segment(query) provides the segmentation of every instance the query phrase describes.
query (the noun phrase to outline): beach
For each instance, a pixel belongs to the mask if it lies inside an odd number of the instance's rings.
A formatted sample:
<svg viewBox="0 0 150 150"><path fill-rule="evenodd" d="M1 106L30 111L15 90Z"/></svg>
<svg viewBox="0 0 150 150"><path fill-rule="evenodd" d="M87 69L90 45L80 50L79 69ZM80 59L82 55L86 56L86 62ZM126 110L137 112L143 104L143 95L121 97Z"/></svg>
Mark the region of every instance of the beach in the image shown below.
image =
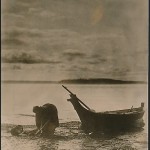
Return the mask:
<svg viewBox="0 0 150 150"><path fill-rule="evenodd" d="M145 108L145 113L143 117L145 124L144 128L139 131L132 131L124 133L114 134L107 134L101 133L98 135L89 134L85 134L80 128L81 123L76 112L71 104L67 100L69 97L69 93L63 88L61 84L27 84L23 83L12 84L6 83L8 84L2 84L2 125L1 130L2 132L1 137L2 145L2 149L7 150L13 149L18 150L22 149L23 150L46 150L50 149L55 150L96 150L94 149L103 150L115 150L119 149L128 150L144 150L148 149L148 145L147 114L148 111L147 106L147 84L119 84L115 85L111 84L106 85L104 84L87 85L79 84L69 84L65 85L68 89L72 91L79 98L92 109L94 109L96 112L129 108L134 107L138 107L141 105L141 101L145 103L144 110ZM15 126L20 124L24 127L24 131L28 131L32 130L36 128L35 123L34 113L32 111L33 106L40 106L46 103L51 103L57 106L60 125L56 130L53 138L31 137L26 135L14 136L10 135L10 130Z"/></svg>

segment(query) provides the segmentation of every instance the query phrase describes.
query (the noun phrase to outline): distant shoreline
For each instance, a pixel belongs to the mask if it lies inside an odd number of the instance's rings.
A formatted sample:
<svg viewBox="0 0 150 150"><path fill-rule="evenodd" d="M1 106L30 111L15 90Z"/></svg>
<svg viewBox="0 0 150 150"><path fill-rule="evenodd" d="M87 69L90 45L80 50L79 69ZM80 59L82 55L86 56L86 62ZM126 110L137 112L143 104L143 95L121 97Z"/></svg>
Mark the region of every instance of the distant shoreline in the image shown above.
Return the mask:
<svg viewBox="0 0 150 150"><path fill-rule="evenodd" d="M26 81L18 81L14 80L16 81L12 80L3 80L2 83L14 83L12 84L19 83L27 83L31 84L29 83L40 84L145 84L148 82L144 81L131 81L119 80L111 79L103 78L100 78L96 79L70 79L58 81L28 81L30 80Z"/></svg>

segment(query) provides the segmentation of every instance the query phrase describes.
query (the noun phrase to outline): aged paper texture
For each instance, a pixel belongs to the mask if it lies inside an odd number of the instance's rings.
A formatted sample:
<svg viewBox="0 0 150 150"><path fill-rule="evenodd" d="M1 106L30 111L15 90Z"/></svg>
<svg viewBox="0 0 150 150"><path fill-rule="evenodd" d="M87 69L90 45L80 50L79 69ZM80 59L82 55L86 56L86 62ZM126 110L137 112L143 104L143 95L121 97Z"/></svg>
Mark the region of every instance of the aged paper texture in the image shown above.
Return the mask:
<svg viewBox="0 0 150 150"><path fill-rule="evenodd" d="M50 149L59 150L88 150L103 149L108 150L123 149L148 150L148 144L148 71L148 0L49 0L2 0L1 44L1 59L2 83L1 81L2 93L1 101L2 107L1 116L2 120L1 137L3 150L46 150Z"/></svg>

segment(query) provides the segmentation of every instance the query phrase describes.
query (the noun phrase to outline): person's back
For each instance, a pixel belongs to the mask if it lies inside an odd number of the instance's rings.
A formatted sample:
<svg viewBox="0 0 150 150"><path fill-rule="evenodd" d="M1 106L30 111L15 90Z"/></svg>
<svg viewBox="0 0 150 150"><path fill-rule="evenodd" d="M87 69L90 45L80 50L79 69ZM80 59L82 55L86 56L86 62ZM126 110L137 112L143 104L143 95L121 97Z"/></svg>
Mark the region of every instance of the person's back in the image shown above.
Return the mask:
<svg viewBox="0 0 150 150"><path fill-rule="evenodd" d="M33 107L33 111L36 115L36 125L38 129L42 132L42 135L46 136L53 135L56 127L60 126L59 125L58 112L56 106L52 104L47 103L40 107L38 106Z"/></svg>
<svg viewBox="0 0 150 150"><path fill-rule="evenodd" d="M48 104L45 104L42 106L43 110L43 117L45 120L49 120L52 124L53 122L58 128L59 124L58 113L56 106L52 104L46 103Z"/></svg>

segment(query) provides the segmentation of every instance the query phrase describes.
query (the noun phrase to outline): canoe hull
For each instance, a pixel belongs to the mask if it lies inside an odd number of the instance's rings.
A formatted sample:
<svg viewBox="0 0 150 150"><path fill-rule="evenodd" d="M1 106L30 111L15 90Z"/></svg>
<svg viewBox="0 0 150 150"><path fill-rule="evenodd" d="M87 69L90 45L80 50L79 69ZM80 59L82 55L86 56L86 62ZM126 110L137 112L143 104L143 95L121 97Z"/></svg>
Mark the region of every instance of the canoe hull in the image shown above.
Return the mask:
<svg viewBox="0 0 150 150"><path fill-rule="evenodd" d="M96 131L123 131L135 128L141 128L145 126L143 119L144 112L142 112L140 113L127 115L127 114L118 115L110 114L90 114L85 116L88 116L83 118L85 119L80 119L82 124L82 129L85 129L83 130L91 132ZM80 118L82 118L81 116Z"/></svg>
<svg viewBox="0 0 150 150"><path fill-rule="evenodd" d="M83 106L75 95L73 95L69 100L72 104L78 115L81 121L82 125L81 124L82 129L86 131L86 132L109 131L123 131L135 128L141 128L145 126L143 119L144 112L143 107L144 109L144 103L141 103L141 106L137 108L126 109L122 110L112 111L100 112L96 112L89 110Z"/></svg>

